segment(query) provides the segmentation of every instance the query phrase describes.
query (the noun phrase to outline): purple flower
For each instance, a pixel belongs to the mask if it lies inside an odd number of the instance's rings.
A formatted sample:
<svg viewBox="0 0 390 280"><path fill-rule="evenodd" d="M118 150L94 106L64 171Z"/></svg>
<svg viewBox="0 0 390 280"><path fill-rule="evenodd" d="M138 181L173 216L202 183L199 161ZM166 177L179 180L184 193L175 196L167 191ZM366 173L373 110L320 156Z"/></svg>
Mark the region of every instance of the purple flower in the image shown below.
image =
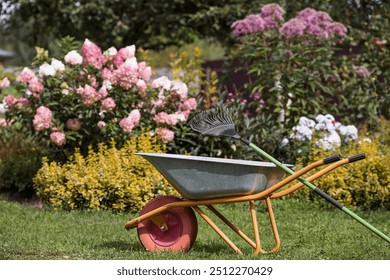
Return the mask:
<svg viewBox="0 0 390 280"><path fill-rule="evenodd" d="M293 54L291 50L286 50L284 54L285 56L289 58L289 56L290 58Z"/></svg>
<svg viewBox="0 0 390 280"><path fill-rule="evenodd" d="M254 33L261 32L266 29L277 27L279 23L284 21L283 17L284 11L278 4L268 4L263 7L260 14L250 15L241 20L234 22L231 27L232 28L232 32L235 36L239 36L244 35L250 33Z"/></svg>
<svg viewBox="0 0 390 280"><path fill-rule="evenodd" d="M239 20L233 23L231 27L232 28L232 32L235 36L239 36L244 35L250 33L254 33L263 31L265 28L265 23L262 17L258 15L250 15L245 18L241 20Z"/></svg>
<svg viewBox="0 0 390 280"><path fill-rule="evenodd" d="M317 11L311 8L307 8L299 12L297 18L304 20L305 20L310 16L313 14L315 14Z"/></svg>
<svg viewBox="0 0 390 280"><path fill-rule="evenodd" d="M306 29L306 33L310 34L316 37L320 37L326 39L330 38L329 37L329 35L326 29L322 28L320 25L310 24L309 24Z"/></svg>
<svg viewBox="0 0 390 280"><path fill-rule="evenodd" d="M252 93L251 98L254 100L259 100L261 97L261 93L259 92L254 92L256 93Z"/></svg>
<svg viewBox="0 0 390 280"><path fill-rule="evenodd" d="M272 17L281 21L283 21L283 17L282 16L285 12L283 8L279 5L275 3L270 3L272 4L268 4L262 7L260 15L264 18L268 17Z"/></svg>
<svg viewBox="0 0 390 280"><path fill-rule="evenodd" d="M282 26L279 30L279 31L283 37L284 36L288 38L297 37L299 37L303 35L306 28L306 22L298 18L294 18L290 20L282 25Z"/></svg>
<svg viewBox="0 0 390 280"><path fill-rule="evenodd" d="M320 11L316 11L318 12L313 13L307 17L307 21L311 23L311 24L320 25L326 25L332 22L333 21L331 17L330 17L328 13Z"/></svg>
<svg viewBox="0 0 390 280"><path fill-rule="evenodd" d="M337 22L334 22L330 24L327 29L328 32L336 35L341 37L345 37L347 32L347 28L341 23Z"/></svg>
<svg viewBox="0 0 390 280"><path fill-rule="evenodd" d="M262 17L265 23L265 27L268 28L273 28L278 26L280 22L284 22L283 14L285 13L285 12L282 7L275 3L271 3L264 6L261 10L260 16Z"/></svg>
<svg viewBox="0 0 390 280"><path fill-rule="evenodd" d="M363 66L354 66L354 70L357 75L362 78L367 78L369 75L369 73L367 69Z"/></svg>

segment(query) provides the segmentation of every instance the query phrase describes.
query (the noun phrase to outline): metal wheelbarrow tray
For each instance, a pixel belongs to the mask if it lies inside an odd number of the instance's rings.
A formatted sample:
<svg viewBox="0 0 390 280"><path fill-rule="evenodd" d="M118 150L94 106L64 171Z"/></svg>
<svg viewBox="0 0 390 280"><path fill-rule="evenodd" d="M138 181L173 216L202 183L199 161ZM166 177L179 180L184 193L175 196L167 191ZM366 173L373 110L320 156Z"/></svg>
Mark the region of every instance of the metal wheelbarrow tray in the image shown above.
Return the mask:
<svg viewBox="0 0 390 280"><path fill-rule="evenodd" d="M279 190L303 174L315 168L325 164L334 163L324 169L307 178L309 182L344 164L364 158L360 156L341 159L341 155L335 155L311 164L299 171L283 179L284 172L271 163L254 161L225 159L191 156L164 154L138 153L147 160L162 174L181 196L181 198L170 196L160 196L147 203L138 217L126 223L125 228L128 229L137 227L139 240L148 251L188 251L195 242L197 235L197 221L193 209L197 212L236 253L243 254L240 250L204 212L200 207L205 206L211 211L254 249L254 254L267 253L261 246L254 202L258 200L265 201L275 241L275 247L269 252L277 252L280 247L280 240L271 204L271 199L285 196L302 187L303 183L298 183L283 190ZM217 210L213 205L239 202L249 202L249 208L253 229L254 241L239 229Z"/></svg>
<svg viewBox="0 0 390 280"><path fill-rule="evenodd" d="M189 156L165 154L137 153L141 156L148 160L172 185L179 192L189 199L194 200L222 197L235 196L240 196L258 193L275 184L282 178L284 172L271 163L254 161L215 158L211 157Z"/></svg>

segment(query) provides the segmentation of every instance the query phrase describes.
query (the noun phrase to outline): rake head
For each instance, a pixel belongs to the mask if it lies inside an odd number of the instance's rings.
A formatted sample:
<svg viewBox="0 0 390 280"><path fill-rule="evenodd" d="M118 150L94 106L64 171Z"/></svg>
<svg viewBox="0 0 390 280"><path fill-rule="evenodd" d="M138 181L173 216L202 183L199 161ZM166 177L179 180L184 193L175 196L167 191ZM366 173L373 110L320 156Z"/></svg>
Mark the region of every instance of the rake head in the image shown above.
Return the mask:
<svg viewBox="0 0 390 280"><path fill-rule="evenodd" d="M238 139L242 138L236 133L235 126L232 120L231 114L231 110L223 107L219 107L200 112L191 119L188 123L193 130L200 133L204 135L219 136L228 137Z"/></svg>

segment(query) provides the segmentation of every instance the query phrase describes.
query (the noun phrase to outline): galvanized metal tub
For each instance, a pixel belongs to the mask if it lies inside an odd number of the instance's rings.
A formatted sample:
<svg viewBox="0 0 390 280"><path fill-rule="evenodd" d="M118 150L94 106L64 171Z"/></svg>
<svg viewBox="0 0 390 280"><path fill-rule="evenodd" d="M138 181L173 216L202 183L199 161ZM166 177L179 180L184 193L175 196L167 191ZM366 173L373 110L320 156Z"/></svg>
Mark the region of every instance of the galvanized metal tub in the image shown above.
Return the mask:
<svg viewBox="0 0 390 280"><path fill-rule="evenodd" d="M284 172L272 163L255 161L215 158L211 157L190 156L169 154L145 153L136 153L151 163L172 185L177 190L189 199L195 200L219 197L240 196L258 193L275 184L280 181L283 176Z"/></svg>

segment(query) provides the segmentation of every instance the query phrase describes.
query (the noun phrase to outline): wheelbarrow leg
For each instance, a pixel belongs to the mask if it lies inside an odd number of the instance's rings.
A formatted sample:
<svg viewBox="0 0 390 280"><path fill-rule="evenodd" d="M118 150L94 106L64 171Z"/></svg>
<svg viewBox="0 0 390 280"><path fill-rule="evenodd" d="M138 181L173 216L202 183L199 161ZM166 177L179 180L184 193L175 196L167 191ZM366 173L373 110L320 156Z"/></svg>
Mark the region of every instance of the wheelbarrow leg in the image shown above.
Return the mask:
<svg viewBox="0 0 390 280"><path fill-rule="evenodd" d="M233 224L216 209L211 205L207 205L208 208L219 218L227 225L244 240L251 246L254 248L256 248L256 244L243 232L239 229Z"/></svg>
<svg viewBox="0 0 390 280"><path fill-rule="evenodd" d="M271 204L271 200L270 197L266 197L265 202L266 200L267 208L271 224L274 237L276 245L275 246L271 252L275 253L278 252L278 251L280 247L280 240L276 223L274 216L273 211Z"/></svg>
<svg viewBox="0 0 390 280"><path fill-rule="evenodd" d="M256 216L255 205L253 200L251 200L250 202L249 200L250 206L250 211L252 220L253 230L254 230L255 244L256 244L254 254L257 255L260 253L265 253L261 248L260 237L258 228L258 224Z"/></svg>
<svg viewBox="0 0 390 280"><path fill-rule="evenodd" d="M215 223L211 221L211 220L198 206L194 206L193 209L205 220L226 243L237 253L241 255L243 255L243 254L235 244L221 231Z"/></svg>
<svg viewBox="0 0 390 280"><path fill-rule="evenodd" d="M257 255L260 253L264 254L267 253L277 253L280 247L280 240L274 216L270 198L268 196L265 200L267 205L267 209L269 216L275 241L275 247L270 251L265 251L261 248L260 237L258 228L258 224L256 216L255 205L253 200L249 201L250 205L250 209L255 238L255 242L256 244L254 254Z"/></svg>

